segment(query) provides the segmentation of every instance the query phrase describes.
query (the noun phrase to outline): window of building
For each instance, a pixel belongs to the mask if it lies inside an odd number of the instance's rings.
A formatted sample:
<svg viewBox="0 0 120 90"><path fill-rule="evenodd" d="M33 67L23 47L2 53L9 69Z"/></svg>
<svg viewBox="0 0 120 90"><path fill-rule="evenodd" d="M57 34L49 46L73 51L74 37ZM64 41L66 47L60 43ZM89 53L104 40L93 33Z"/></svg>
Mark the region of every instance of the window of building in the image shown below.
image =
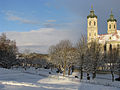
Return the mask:
<svg viewBox="0 0 120 90"><path fill-rule="evenodd" d="M96 23L94 20L94 25L95 27Z"/></svg>
<svg viewBox="0 0 120 90"><path fill-rule="evenodd" d="M106 45L104 45L104 51L106 51Z"/></svg>
<svg viewBox="0 0 120 90"><path fill-rule="evenodd" d="M91 21L90 20L89 25L91 25Z"/></svg>
<svg viewBox="0 0 120 90"><path fill-rule="evenodd" d="M109 25L109 29L111 29L111 25Z"/></svg>
<svg viewBox="0 0 120 90"><path fill-rule="evenodd" d="M114 24L114 30L116 28Z"/></svg>
<svg viewBox="0 0 120 90"><path fill-rule="evenodd" d="M94 33L94 36L96 36L96 33Z"/></svg>
<svg viewBox="0 0 120 90"><path fill-rule="evenodd" d="M120 44L117 44L117 48L120 49Z"/></svg>
<svg viewBox="0 0 120 90"><path fill-rule="evenodd" d="M111 52L112 48L112 44L111 43L109 49Z"/></svg>
<svg viewBox="0 0 120 90"><path fill-rule="evenodd" d="M111 40L111 36L109 39Z"/></svg>
<svg viewBox="0 0 120 90"><path fill-rule="evenodd" d="M89 36L91 36L91 33L89 33Z"/></svg>

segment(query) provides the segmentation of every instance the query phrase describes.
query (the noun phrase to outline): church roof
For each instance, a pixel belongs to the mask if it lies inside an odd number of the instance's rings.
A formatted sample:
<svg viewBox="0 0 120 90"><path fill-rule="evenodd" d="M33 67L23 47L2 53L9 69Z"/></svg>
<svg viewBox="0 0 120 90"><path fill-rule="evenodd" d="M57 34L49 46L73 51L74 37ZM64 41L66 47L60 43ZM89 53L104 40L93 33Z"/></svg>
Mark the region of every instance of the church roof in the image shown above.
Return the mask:
<svg viewBox="0 0 120 90"><path fill-rule="evenodd" d="M113 13L112 15L112 11L111 9L111 14L109 20L108 18L107 22L112 21L113 21L117 22L116 18L115 20Z"/></svg>
<svg viewBox="0 0 120 90"><path fill-rule="evenodd" d="M120 41L120 30L116 30L118 31L113 34L104 34L98 35L99 42L101 43L105 43L111 41Z"/></svg>
<svg viewBox="0 0 120 90"><path fill-rule="evenodd" d="M90 14L86 17L88 18L92 18L96 17L96 18L98 17L94 14L93 5L90 12Z"/></svg>

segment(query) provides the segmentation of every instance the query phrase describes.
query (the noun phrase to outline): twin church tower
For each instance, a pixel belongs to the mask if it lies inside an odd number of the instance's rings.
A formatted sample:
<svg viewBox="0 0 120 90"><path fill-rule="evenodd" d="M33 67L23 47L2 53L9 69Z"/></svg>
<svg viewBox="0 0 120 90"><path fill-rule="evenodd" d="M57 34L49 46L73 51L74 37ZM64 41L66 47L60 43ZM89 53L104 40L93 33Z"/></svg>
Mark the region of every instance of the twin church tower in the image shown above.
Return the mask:
<svg viewBox="0 0 120 90"><path fill-rule="evenodd" d="M117 21L114 17L113 12L112 14L112 9L111 12L110 17L107 21L107 34L98 34L98 28L97 17L94 12L93 7L92 8L89 15L87 17L87 41L88 43L94 40L98 41L103 47L104 51L109 51L110 49L119 48L120 48L120 30L117 30Z"/></svg>
<svg viewBox="0 0 120 90"><path fill-rule="evenodd" d="M87 41L90 42L92 41L90 40L99 39L100 36L101 38L101 35L98 35L98 28L97 17L94 12L93 7L93 5L90 12L90 13L87 17ZM107 21L107 26L108 30L107 28L107 34L113 34L117 32L117 21L114 17L113 12L112 14L112 10L111 9L111 14L109 19Z"/></svg>

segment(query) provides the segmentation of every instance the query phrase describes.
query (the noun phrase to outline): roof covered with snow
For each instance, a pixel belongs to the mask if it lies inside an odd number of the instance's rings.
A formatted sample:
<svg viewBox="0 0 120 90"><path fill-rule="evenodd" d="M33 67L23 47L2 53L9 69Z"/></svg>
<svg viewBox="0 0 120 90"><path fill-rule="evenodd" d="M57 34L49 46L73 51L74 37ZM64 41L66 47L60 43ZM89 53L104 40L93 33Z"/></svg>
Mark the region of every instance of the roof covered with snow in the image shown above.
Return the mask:
<svg viewBox="0 0 120 90"><path fill-rule="evenodd" d="M102 34L98 35L99 42L102 43L103 43L111 41L120 41L120 30L118 30L113 34Z"/></svg>

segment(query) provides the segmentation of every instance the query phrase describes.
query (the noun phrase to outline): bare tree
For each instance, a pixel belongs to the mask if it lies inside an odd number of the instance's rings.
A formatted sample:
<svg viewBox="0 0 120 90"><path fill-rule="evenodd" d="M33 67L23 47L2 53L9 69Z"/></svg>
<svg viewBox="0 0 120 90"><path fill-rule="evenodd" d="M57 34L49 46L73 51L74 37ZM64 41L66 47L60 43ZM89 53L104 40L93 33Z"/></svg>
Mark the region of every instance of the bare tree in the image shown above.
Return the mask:
<svg viewBox="0 0 120 90"><path fill-rule="evenodd" d="M6 37L6 34L3 33L0 37L0 65L5 68L9 68L14 65L16 65L17 61L16 59L16 55L18 51L16 46L16 42L11 40Z"/></svg>
<svg viewBox="0 0 120 90"><path fill-rule="evenodd" d="M117 70L117 71L120 79L120 55L119 58L117 60L117 68L116 66Z"/></svg>
<svg viewBox="0 0 120 90"><path fill-rule="evenodd" d="M50 59L49 62L54 64L54 65L58 67L59 71L60 71L61 67L62 63L63 65L60 53L60 51L59 47L55 46L51 46L49 49L49 55Z"/></svg>
<svg viewBox="0 0 120 90"><path fill-rule="evenodd" d="M68 75L70 75L70 72L72 68L72 66L74 66L78 63L77 56L78 52L77 54L77 49L75 48L70 48L67 53L67 65L68 71ZM72 69L72 71L73 71L73 70Z"/></svg>
<svg viewBox="0 0 120 90"><path fill-rule="evenodd" d="M90 48L87 47L87 48L86 52L83 66L84 70L87 74L87 79L90 80L90 76L89 76L92 70L92 54Z"/></svg>
<svg viewBox="0 0 120 90"><path fill-rule="evenodd" d="M78 42L77 45L77 55L78 61L80 68L80 74L81 72L80 76L81 74L80 79L83 79L83 66L86 52L87 48L87 42L85 41L87 41L85 36L82 35L82 36Z"/></svg>
<svg viewBox="0 0 120 90"><path fill-rule="evenodd" d="M68 40L61 40L63 41L59 41L61 42L59 43L55 46L51 46L49 50L49 53L51 54L49 54L51 58L51 61L56 64L58 64L60 68L63 67L63 75L64 77L66 73L67 63L68 59L69 61L68 57L69 59L69 54L68 54L70 50L72 47L72 43Z"/></svg>
<svg viewBox="0 0 120 90"><path fill-rule="evenodd" d="M114 73L117 65L117 61L119 57L119 53L117 48L112 48L114 49L110 48L109 52L107 54L107 59L106 60L108 61L106 61L109 67L110 67L110 71L112 76L112 81L114 81Z"/></svg>
<svg viewBox="0 0 120 90"><path fill-rule="evenodd" d="M87 69L89 70L86 70L90 72L90 70L93 74L93 78L92 76L93 80L96 76L96 72L99 68L101 65L101 63L103 59L103 53L101 47L102 47L101 44L97 43L99 42L94 41L88 44L88 48L86 56L86 60L85 58L86 62L86 64L90 64L88 65L84 65L88 67Z"/></svg>
<svg viewBox="0 0 120 90"><path fill-rule="evenodd" d="M116 60L117 66L116 67L119 77L120 80L120 45L118 45L117 48L117 54L116 58L117 56L117 62Z"/></svg>

